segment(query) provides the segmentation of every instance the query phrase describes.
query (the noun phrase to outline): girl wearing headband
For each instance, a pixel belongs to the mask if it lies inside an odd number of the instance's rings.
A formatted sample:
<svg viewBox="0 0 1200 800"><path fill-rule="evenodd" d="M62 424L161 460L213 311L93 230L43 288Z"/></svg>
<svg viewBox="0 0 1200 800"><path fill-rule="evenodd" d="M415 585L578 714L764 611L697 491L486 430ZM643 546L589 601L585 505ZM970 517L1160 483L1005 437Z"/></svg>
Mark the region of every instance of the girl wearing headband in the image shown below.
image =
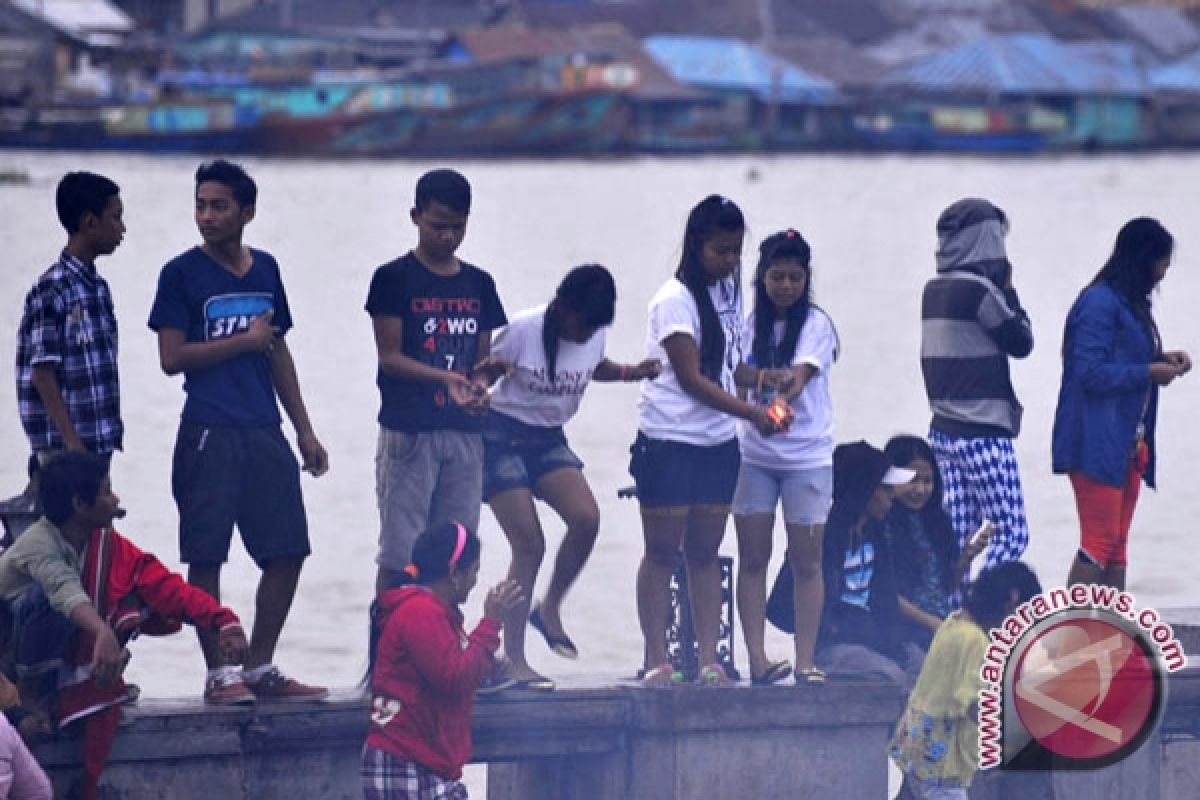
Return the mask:
<svg viewBox="0 0 1200 800"><path fill-rule="evenodd" d="M470 634L466 634L461 606L477 582L481 545L477 536L460 523L446 523L423 532L414 543L412 563L399 575L398 586L383 591L372 608L369 680L371 697L369 729L363 753L363 787L365 800L431 800L435 798L466 799L466 790L460 781L463 766L471 755L471 713L476 689L495 669L501 621L520 601L520 587L506 579L489 591L484 603L484 617Z"/></svg>

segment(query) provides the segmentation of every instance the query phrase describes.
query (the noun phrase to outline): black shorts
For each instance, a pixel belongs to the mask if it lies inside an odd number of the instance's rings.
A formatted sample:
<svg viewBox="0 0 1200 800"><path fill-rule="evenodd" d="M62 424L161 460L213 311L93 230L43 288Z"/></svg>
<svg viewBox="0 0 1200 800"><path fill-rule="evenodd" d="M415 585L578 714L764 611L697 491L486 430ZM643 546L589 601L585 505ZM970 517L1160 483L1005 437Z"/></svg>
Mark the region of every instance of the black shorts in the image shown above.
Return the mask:
<svg viewBox="0 0 1200 800"><path fill-rule="evenodd" d="M712 506L728 506L732 503L740 466L740 451L736 438L710 447L667 440L652 439L639 432L631 449L630 473L635 480L640 505L644 508L674 508L705 505Z"/></svg>
<svg viewBox="0 0 1200 800"><path fill-rule="evenodd" d="M180 549L182 562L195 565L220 565L227 560L235 523L248 553L260 567L278 558L305 558L310 552L306 516L301 493L298 461L279 427L241 428L208 426L184 422L179 429L173 459L172 489L180 515Z"/></svg>

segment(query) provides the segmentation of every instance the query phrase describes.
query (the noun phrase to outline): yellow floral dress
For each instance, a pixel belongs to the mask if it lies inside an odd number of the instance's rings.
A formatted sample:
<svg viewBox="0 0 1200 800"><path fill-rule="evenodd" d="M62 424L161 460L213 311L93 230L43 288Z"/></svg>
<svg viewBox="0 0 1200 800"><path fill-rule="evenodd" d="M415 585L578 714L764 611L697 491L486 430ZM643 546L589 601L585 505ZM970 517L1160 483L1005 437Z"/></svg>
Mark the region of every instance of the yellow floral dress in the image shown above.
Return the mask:
<svg viewBox="0 0 1200 800"><path fill-rule="evenodd" d="M900 770L911 779L927 785L946 787L968 787L978 767L978 723L971 711L982 684L979 673L987 646L987 637L980 627L957 612L946 619L935 634L921 672L889 745L889 754Z"/></svg>

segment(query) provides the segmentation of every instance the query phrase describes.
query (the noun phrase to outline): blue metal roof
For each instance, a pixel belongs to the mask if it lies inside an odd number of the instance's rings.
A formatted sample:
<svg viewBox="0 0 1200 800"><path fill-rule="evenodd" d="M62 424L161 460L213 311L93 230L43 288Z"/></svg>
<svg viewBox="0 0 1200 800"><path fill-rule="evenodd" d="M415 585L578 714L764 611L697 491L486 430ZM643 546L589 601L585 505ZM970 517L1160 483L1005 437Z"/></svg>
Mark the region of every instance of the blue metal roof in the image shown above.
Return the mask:
<svg viewBox="0 0 1200 800"><path fill-rule="evenodd" d="M884 83L934 91L982 91L1000 93L1143 95L1152 90L1147 72L1139 63L1135 49L1129 44L1106 42L1063 43L1046 34L991 34L972 42L933 55L897 70L887 77Z"/></svg>
<svg viewBox="0 0 1200 800"><path fill-rule="evenodd" d="M749 91L761 98L792 102L821 104L834 102L839 98L834 85L825 79L811 74L790 63L737 39L718 37L658 35L643 39L643 48L679 82L706 89Z"/></svg>
<svg viewBox="0 0 1200 800"><path fill-rule="evenodd" d="M1158 67L1151 72L1151 80L1156 90L1195 93L1200 93L1200 53L1195 53L1174 63Z"/></svg>

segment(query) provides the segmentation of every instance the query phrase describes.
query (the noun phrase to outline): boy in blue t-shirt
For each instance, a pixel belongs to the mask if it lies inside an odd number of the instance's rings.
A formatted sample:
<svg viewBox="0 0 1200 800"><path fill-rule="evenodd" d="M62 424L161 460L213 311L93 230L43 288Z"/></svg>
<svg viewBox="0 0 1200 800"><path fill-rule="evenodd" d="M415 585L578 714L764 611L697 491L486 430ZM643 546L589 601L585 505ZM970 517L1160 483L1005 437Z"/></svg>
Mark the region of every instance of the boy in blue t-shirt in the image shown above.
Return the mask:
<svg viewBox="0 0 1200 800"><path fill-rule="evenodd" d="M229 704L268 700L303 701L324 698L328 690L289 679L270 662L294 595L302 565L310 550L297 461L283 434L276 393L295 429L304 470L318 477L328 469L328 456L313 431L301 394L294 364L284 336L293 325L278 266L271 254L242 245L243 228L254 218L257 188L240 166L219 160L201 166L196 173L195 219L204 243L176 257L163 268L148 325L158 334L161 367L168 376L184 372L186 398L174 453L171 487L179 510L181 559L189 565L188 581L220 600L220 567L226 561L235 523L248 553L262 569L251 640L243 671L222 665L214 636L199 634L209 670L204 695L208 703Z"/></svg>
<svg viewBox="0 0 1200 800"><path fill-rule="evenodd" d="M365 308L372 318L379 363L376 381L381 393L380 430L377 457L377 497L381 520L377 591L393 587L395 578L410 562L412 544L422 530L455 520L476 531L482 502L482 467L481 414L487 403L486 389L509 365L490 357L491 331L508 323L490 274L454 256L464 237L471 199L470 185L462 175L446 168L425 173L417 183L415 206L409 214L418 231L418 246L403 257L377 268L373 276Z"/></svg>

